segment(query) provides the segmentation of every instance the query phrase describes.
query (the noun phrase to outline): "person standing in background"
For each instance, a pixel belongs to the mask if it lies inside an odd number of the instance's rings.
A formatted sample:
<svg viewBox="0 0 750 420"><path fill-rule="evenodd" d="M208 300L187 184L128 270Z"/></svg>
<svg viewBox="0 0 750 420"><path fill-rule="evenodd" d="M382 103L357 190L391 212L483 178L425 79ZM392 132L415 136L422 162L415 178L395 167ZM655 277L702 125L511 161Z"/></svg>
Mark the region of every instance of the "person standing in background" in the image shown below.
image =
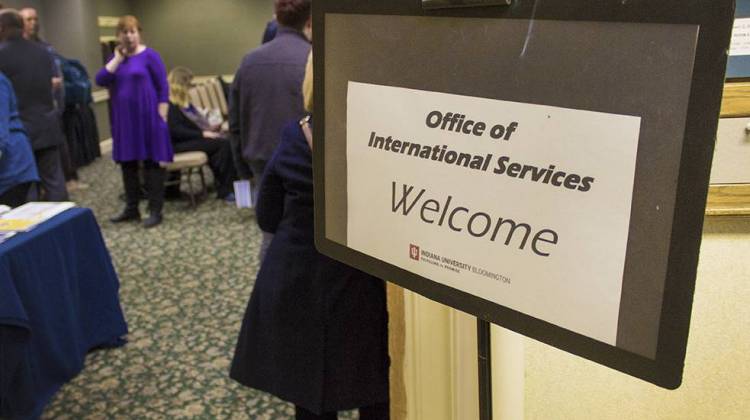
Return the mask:
<svg viewBox="0 0 750 420"><path fill-rule="evenodd" d="M30 41L38 43L46 48L52 56L54 63L53 69L54 75L52 82L54 103L60 119L60 124L64 126L63 119L66 103L62 65L63 57L56 51L52 45L44 41L39 34L40 28L39 18L37 10L31 7L24 7L18 11L24 21L24 28L23 37ZM62 142L60 148L61 161L66 182L66 187L68 191L87 188L88 184L79 183L77 169L73 163L68 142Z"/></svg>
<svg viewBox="0 0 750 420"><path fill-rule="evenodd" d="M24 24L23 35L24 39L41 44L52 56L54 65L53 70L54 76L52 80L53 92L53 96L55 100L55 107L61 116L64 109L64 96L63 81L60 61L59 56L52 46L41 39L39 32L39 20L37 10L30 7L26 7L19 10L19 13L23 20Z"/></svg>
<svg viewBox="0 0 750 420"><path fill-rule="evenodd" d="M21 120L27 132L34 153L43 191L42 199L49 201L67 201L68 197L60 156L60 145L65 141L57 111L54 105L53 94L54 62L52 57L43 46L23 38L24 21L16 10L6 9L0 12L0 69L12 83L18 102L18 107Z"/></svg>
<svg viewBox="0 0 750 420"><path fill-rule="evenodd" d="M4 75L0 72L0 204L16 207L27 202L29 197L35 194L30 192L34 187L34 183L39 180L32 150L19 116L17 108L17 101L11 83Z"/></svg>
<svg viewBox="0 0 750 420"><path fill-rule="evenodd" d="M279 134L286 120L301 118L304 112L301 88L307 57L311 49L309 36L311 25L311 0L274 0L275 13L278 25L277 33L273 40L262 45L245 56L235 76L230 93L230 131L235 139L238 139L241 159L234 159L244 161L252 172L256 191L265 167L279 141ZM260 252L261 260L273 235L264 231ZM248 175L238 168L238 176L243 177Z"/></svg>
<svg viewBox="0 0 750 420"><path fill-rule="evenodd" d="M280 142L267 166L260 189L255 213L262 229L276 233L261 265L243 320L230 370L230 377L243 385L271 393L294 404L296 420L336 420L338 411L358 408L361 420L389 420L389 368L386 297L384 281L320 254L314 245L314 203L312 165L312 115L302 120L288 122L282 130ZM307 111L312 112L312 59L310 59L303 89Z"/></svg>
<svg viewBox="0 0 750 420"><path fill-rule="evenodd" d="M37 12L35 8L29 7L24 7L24 8L17 10L23 19L24 23L23 33L23 37L28 40L37 42L41 42L38 32L39 26L39 22Z"/></svg>
<svg viewBox="0 0 750 420"><path fill-rule="evenodd" d="M169 101L169 90L165 65L156 51L141 43L141 27L135 16L127 15L120 18L116 30L119 43L112 57L96 76L97 84L108 89L110 97L112 125L113 146L112 157L121 167L126 199L126 208L110 220L114 223L140 220L139 203L140 186L139 167L142 162L148 192L149 216L143 223L145 228L151 228L161 223L164 194L165 169L160 166L160 162L170 162L174 158L167 125L167 117Z"/></svg>

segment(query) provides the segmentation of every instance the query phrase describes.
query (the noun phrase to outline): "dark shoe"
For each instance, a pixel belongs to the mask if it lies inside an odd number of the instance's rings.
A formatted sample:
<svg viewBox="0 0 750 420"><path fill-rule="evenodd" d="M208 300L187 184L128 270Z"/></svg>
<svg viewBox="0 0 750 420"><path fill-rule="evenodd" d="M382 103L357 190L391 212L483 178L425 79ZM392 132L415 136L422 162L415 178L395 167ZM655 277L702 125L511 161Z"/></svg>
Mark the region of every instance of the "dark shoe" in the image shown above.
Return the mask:
<svg viewBox="0 0 750 420"><path fill-rule="evenodd" d="M151 213L148 218L145 219L143 223L144 228L148 229L154 227L158 225L162 222L162 218L161 214L155 213Z"/></svg>
<svg viewBox="0 0 750 420"><path fill-rule="evenodd" d="M113 223L119 223L129 221L140 221L141 217L138 209L127 209L127 208L116 216L109 219Z"/></svg>

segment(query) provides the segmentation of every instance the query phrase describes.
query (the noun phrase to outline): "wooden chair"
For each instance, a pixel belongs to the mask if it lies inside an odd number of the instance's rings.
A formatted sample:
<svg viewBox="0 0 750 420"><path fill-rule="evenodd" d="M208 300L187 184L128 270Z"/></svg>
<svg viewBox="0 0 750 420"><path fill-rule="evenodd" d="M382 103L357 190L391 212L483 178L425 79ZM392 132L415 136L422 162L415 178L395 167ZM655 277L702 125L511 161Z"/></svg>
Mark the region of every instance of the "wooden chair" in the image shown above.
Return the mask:
<svg viewBox="0 0 750 420"><path fill-rule="evenodd" d="M224 91L221 84L217 78L213 78L208 82L209 88L213 90L214 94L218 101L219 109L223 116L228 116L228 107L227 100L225 96Z"/></svg>
<svg viewBox="0 0 750 420"><path fill-rule="evenodd" d="M197 197L201 198L207 196L207 190L203 168L208 164L208 158L205 152L198 151L189 152L176 153L172 162L163 163L162 166L169 172L179 172L180 176L174 180L167 180L164 186L179 185L186 179L188 186L188 192L191 204L191 208L195 209L197 205ZM193 177L196 173L199 177L201 185L201 190L196 194L193 184Z"/></svg>
<svg viewBox="0 0 750 420"><path fill-rule="evenodd" d="M202 109L209 109L213 108L211 102L210 98L208 94L208 90L206 86L202 84L196 87L199 96L203 105Z"/></svg>
<svg viewBox="0 0 750 420"><path fill-rule="evenodd" d="M190 98L191 105L192 103L194 107L201 108L205 108L205 106L202 102L200 95L199 96L197 87L191 87L188 93Z"/></svg>
<svg viewBox="0 0 750 420"><path fill-rule="evenodd" d="M219 98L216 91L213 86L211 82L207 82L204 86L209 100L210 108L221 112L223 116L224 114L221 109Z"/></svg>

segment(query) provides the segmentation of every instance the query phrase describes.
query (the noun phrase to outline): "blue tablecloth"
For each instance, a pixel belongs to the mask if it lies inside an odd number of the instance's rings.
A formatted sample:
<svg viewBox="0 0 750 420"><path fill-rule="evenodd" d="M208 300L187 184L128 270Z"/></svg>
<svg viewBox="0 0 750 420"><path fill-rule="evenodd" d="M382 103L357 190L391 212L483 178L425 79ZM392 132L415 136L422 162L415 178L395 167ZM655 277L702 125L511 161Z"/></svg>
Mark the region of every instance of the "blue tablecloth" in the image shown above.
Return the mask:
<svg viewBox="0 0 750 420"><path fill-rule="evenodd" d="M122 346L127 327L119 301L119 282L93 213L88 209L74 208L60 214L29 232L18 234L0 245L0 417L21 418L37 418L57 390L82 370L86 353L96 347Z"/></svg>

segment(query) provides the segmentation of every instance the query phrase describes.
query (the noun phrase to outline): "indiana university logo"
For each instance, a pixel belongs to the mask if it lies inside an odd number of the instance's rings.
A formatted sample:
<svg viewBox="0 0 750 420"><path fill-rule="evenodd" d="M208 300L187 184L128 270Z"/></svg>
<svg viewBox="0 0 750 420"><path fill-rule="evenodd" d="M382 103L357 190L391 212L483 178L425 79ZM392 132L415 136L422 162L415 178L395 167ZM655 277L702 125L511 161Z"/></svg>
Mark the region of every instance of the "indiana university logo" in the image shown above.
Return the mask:
<svg viewBox="0 0 750 420"><path fill-rule="evenodd" d="M410 244L410 250L409 248L410 257L411 259L419 261L420 257L420 249L417 245Z"/></svg>

